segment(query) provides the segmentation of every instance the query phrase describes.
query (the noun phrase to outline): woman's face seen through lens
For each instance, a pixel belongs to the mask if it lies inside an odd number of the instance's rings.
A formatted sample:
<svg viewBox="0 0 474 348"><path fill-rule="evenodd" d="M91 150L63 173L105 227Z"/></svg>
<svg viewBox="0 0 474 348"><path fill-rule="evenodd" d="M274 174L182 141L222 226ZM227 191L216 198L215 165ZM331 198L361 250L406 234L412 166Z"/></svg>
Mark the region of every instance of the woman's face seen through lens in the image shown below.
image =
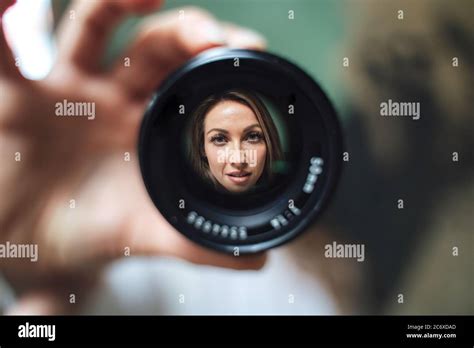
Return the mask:
<svg viewBox="0 0 474 348"><path fill-rule="evenodd" d="M245 105L236 101L228 100L220 102L208 111L204 120L204 150L212 176L227 190L235 193L244 192L255 185L264 171L267 148L261 126L258 121L252 109Z"/></svg>

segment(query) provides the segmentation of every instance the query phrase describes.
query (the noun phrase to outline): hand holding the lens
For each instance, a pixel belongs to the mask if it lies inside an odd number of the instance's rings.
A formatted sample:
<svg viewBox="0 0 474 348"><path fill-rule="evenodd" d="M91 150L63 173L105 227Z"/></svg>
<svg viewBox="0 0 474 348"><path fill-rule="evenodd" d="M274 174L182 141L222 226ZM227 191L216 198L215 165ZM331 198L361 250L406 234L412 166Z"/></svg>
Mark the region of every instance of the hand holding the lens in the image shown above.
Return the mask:
<svg viewBox="0 0 474 348"><path fill-rule="evenodd" d="M57 61L51 73L43 81L30 81L21 77L2 30L0 34L0 154L2 161L0 176L0 244L38 244L38 260L0 258L0 271L5 274L20 297L11 313L49 314L66 312L76 308L69 303L69 294L74 294L80 304L83 291L93 284L101 268L110 261L128 255L159 255L180 257L192 262L241 269L258 269L264 264L264 255L234 257L204 249L189 241L173 229L156 210L148 197L141 180L135 152L139 126L144 109L155 88L172 70L203 50L222 45L256 49L264 49L264 41L256 33L228 24L221 24L205 11L195 8L186 8L156 15L145 20L137 36L124 54L112 67L105 69L100 64L111 31L127 14L148 12L158 8L162 2L155 0L125 1L79 1L72 4L76 18L65 17L59 29ZM84 103L93 105L94 117L60 117L57 111L60 105L77 105ZM13 1L0 4L1 16ZM125 57L130 64L124 64Z"/></svg>

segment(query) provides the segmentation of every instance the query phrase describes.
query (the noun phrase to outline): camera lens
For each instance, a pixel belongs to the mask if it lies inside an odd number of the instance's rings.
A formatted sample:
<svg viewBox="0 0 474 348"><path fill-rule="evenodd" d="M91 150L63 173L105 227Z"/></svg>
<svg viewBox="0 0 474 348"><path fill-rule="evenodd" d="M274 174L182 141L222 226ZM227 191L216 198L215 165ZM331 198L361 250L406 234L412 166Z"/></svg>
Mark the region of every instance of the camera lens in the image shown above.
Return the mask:
<svg viewBox="0 0 474 348"><path fill-rule="evenodd" d="M341 156L341 136L339 124L333 108L320 87L301 69L284 59L273 54L248 50L219 48L207 51L191 60L169 77L159 88L147 110L141 128L139 142L139 159L144 182L151 198L160 212L178 231L199 244L224 252L254 253L288 242L303 231L321 212L333 192L339 176Z"/></svg>

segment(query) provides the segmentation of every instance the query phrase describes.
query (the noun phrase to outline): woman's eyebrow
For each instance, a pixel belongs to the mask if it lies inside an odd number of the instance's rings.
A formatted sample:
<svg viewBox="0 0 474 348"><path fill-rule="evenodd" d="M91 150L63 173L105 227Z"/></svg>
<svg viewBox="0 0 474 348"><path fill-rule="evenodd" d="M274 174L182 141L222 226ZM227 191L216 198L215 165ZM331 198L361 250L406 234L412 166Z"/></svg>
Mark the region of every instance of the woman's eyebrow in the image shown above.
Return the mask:
<svg viewBox="0 0 474 348"><path fill-rule="evenodd" d="M218 128L213 128L206 133L207 134L208 134L213 131L216 131L228 134L229 132L227 130Z"/></svg>
<svg viewBox="0 0 474 348"><path fill-rule="evenodd" d="M213 131L216 131L227 134L229 133L229 131L224 129L218 128L212 128L205 134L208 134ZM256 123L255 124L248 126L243 130L243 134L244 133L251 129L255 127L257 127L261 128L260 125L261 124Z"/></svg>
<svg viewBox="0 0 474 348"><path fill-rule="evenodd" d="M252 125L251 125L245 128L243 132L245 132L252 128L257 127L262 128L259 126L261 125L257 123Z"/></svg>

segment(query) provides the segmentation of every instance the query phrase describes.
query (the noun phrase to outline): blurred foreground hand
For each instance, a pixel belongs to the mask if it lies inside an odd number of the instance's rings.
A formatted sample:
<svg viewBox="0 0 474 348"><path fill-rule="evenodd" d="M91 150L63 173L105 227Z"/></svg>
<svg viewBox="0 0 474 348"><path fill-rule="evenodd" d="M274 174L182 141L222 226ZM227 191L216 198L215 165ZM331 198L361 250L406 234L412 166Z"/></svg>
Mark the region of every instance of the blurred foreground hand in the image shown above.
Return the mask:
<svg viewBox="0 0 474 348"><path fill-rule="evenodd" d="M18 70L0 24L0 159L0 244L38 244L38 261L33 263L28 259L0 258L0 269L18 293L18 302L9 310L9 314L57 314L74 312L77 305L70 304L70 294L74 294L78 303L94 283L104 265L113 260L125 256L150 255L179 257L196 263L241 269L260 269L265 261L265 255L233 257L204 249L187 240L171 227L153 206L142 183L135 151L139 126L147 103L154 90L171 71L201 51L214 47L225 45L264 50L264 40L256 33L233 25L220 23L204 10L190 7L157 14L144 20L136 37L119 60L105 70L100 64L111 32L128 14L143 14L159 9L161 0L89 1L85 0L72 3L75 17L65 16L58 30L58 58L50 74L42 81L25 80ZM88 103L90 113L81 117L60 117L62 106ZM0 0L0 16L14 2Z"/></svg>

